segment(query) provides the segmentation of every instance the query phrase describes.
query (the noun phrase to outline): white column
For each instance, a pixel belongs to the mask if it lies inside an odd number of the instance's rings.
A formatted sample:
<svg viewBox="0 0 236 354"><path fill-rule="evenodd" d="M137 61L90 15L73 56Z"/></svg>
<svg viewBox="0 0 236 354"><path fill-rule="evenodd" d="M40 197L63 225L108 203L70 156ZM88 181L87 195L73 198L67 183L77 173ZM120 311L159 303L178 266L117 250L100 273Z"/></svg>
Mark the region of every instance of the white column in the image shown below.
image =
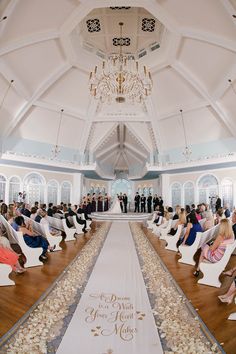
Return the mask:
<svg viewBox="0 0 236 354"><path fill-rule="evenodd" d="M74 175L73 173L73 183L72 192L71 203L74 204L78 204L81 200L83 184L83 174L79 173L75 173Z"/></svg>
<svg viewBox="0 0 236 354"><path fill-rule="evenodd" d="M170 205L170 175L168 174L163 174L160 177L160 179L161 195L164 202L164 205Z"/></svg>

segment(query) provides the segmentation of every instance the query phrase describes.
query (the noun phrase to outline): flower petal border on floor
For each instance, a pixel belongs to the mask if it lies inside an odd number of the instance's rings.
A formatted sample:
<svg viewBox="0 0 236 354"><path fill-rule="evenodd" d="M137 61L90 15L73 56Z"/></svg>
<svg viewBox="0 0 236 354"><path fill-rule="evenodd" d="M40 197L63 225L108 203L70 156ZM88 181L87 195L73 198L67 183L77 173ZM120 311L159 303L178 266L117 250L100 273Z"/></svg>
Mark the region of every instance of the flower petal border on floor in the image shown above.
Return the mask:
<svg viewBox="0 0 236 354"><path fill-rule="evenodd" d="M24 320L23 323L20 322L18 326L16 325L11 335L7 340L0 348L0 353L21 354L39 354L54 353L56 350L79 301L95 263L107 236L111 223L105 222L96 232L92 238L84 247L76 258L67 268L64 273L53 285L50 292L37 304Z"/></svg>
<svg viewBox="0 0 236 354"><path fill-rule="evenodd" d="M141 227L141 224L135 223L130 223L131 230L136 247L142 271L156 323L164 347L169 348L164 353L189 353L193 354L206 353L225 353L223 349L211 334L179 287L146 237Z"/></svg>

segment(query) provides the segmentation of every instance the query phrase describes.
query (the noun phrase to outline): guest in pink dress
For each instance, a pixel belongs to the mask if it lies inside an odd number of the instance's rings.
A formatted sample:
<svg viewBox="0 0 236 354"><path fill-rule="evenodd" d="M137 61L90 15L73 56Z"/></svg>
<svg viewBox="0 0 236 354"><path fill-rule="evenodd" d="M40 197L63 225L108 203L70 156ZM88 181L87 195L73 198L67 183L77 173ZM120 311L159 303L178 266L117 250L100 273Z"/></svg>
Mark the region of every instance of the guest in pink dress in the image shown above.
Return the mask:
<svg viewBox="0 0 236 354"><path fill-rule="evenodd" d="M6 237L2 236L0 236L0 263L6 264L10 265L15 272L19 273L23 273L25 270L25 269L21 267L18 261L18 259L19 255L13 251L10 245L9 241Z"/></svg>

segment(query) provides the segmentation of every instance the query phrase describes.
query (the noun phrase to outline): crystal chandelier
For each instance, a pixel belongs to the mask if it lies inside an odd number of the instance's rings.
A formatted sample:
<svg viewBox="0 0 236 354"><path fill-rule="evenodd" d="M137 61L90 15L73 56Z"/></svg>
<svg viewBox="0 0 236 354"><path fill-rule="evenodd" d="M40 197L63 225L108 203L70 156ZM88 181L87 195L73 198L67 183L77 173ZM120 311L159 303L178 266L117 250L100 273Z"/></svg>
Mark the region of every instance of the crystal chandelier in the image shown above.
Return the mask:
<svg viewBox="0 0 236 354"><path fill-rule="evenodd" d="M184 122L183 115L183 111L181 108L180 111L182 122L184 134L185 143L185 147L183 151L183 154L187 162L188 161L189 161L191 157L192 153L192 149L191 151L190 145L189 147L187 143L186 132Z"/></svg>
<svg viewBox="0 0 236 354"><path fill-rule="evenodd" d="M56 142L56 143L51 152L52 152L52 156L51 159L56 159L59 154L61 150L58 144L60 131L62 121L62 117L64 110L65 109L61 109L60 114L60 119L57 133Z"/></svg>
<svg viewBox="0 0 236 354"><path fill-rule="evenodd" d="M151 74L145 65L140 68L138 61L134 59L133 55L123 54L122 49L123 44L122 29L124 22L119 22L120 29L119 48L119 54L111 54L106 61L103 61L101 69L99 70L98 66L95 66L94 71L90 73L89 83L91 95L103 103L110 103L115 102L122 103L126 101L131 103L140 102L140 103L151 94L153 84Z"/></svg>

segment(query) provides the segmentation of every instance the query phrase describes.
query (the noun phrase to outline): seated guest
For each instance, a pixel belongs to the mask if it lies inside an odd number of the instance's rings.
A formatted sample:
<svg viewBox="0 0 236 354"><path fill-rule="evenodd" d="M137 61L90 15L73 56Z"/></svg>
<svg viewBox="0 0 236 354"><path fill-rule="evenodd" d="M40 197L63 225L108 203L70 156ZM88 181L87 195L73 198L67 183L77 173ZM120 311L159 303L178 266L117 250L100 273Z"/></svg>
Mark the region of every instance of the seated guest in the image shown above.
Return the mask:
<svg viewBox="0 0 236 354"><path fill-rule="evenodd" d="M211 229L214 225L214 218L212 213L209 209L207 212L206 210L205 217L206 219L203 225L203 231L205 231Z"/></svg>
<svg viewBox="0 0 236 354"><path fill-rule="evenodd" d="M25 204L25 202L22 206L22 209L20 210L22 215L29 217L30 217L31 213L29 204Z"/></svg>
<svg viewBox="0 0 236 354"><path fill-rule="evenodd" d="M229 218L231 214L229 207L229 204L227 204L225 205L224 214L226 218Z"/></svg>
<svg viewBox="0 0 236 354"><path fill-rule="evenodd" d="M11 247L8 239L0 234L0 263L7 264L11 266L13 271L14 271L17 273L22 273L26 270L19 264L18 257L19 259L19 254L15 253Z"/></svg>
<svg viewBox="0 0 236 354"><path fill-rule="evenodd" d="M171 219L173 219L173 208L172 207L168 207L167 210Z"/></svg>
<svg viewBox="0 0 236 354"><path fill-rule="evenodd" d="M199 265L202 261L206 260L210 262L215 263L219 261L223 256L225 252L227 244L231 243L234 241L232 228L229 220L227 219L222 219L220 222L219 230L218 235L212 245L210 246L207 244L203 245L197 268L193 275L197 277L199 274Z"/></svg>
<svg viewBox="0 0 236 354"><path fill-rule="evenodd" d="M215 225L219 224L221 220L225 218L224 211L222 207L220 207L216 212Z"/></svg>
<svg viewBox="0 0 236 354"><path fill-rule="evenodd" d="M202 219L201 213L199 208L193 210L195 210L196 217L198 221Z"/></svg>
<svg viewBox="0 0 236 354"><path fill-rule="evenodd" d="M79 213L74 212L71 208L69 212L65 214L66 220L67 220L69 221L65 221L67 222L67 226L70 227L72 227L68 225L71 224L69 220L68 217L73 217L74 215L76 216L76 220L80 225L84 225L83 229L81 230L85 233L87 232L86 227L87 229L87 224L86 220L81 219L81 217L77 214Z"/></svg>
<svg viewBox="0 0 236 354"><path fill-rule="evenodd" d="M230 304L233 302L234 298L236 295L236 277L234 277L234 279L229 288L227 292L223 295L218 296L218 297L222 303L223 302Z"/></svg>
<svg viewBox="0 0 236 354"><path fill-rule="evenodd" d="M154 230L154 234L158 236L160 236L162 230L166 228L168 225L168 221L169 223L170 216L168 211L164 211L164 215L162 219L161 224L157 226Z"/></svg>
<svg viewBox="0 0 236 354"><path fill-rule="evenodd" d="M232 214L232 227L235 239L236 239L236 210L234 210Z"/></svg>
<svg viewBox="0 0 236 354"><path fill-rule="evenodd" d="M184 245L185 244L191 246L194 242L195 241L197 232L202 232L202 228L197 219L196 216L195 212L191 212L191 213L187 215L187 224L184 235L180 237L176 244L177 248L182 244Z"/></svg>
<svg viewBox="0 0 236 354"><path fill-rule="evenodd" d="M175 209L175 213L173 217L173 220L175 220L179 218L179 215L181 211L181 206L180 205L176 205Z"/></svg>
<svg viewBox="0 0 236 354"><path fill-rule="evenodd" d="M53 206L52 209L52 216L55 218L61 219L64 218L64 214L60 211L62 210L59 210L57 206Z"/></svg>
<svg viewBox="0 0 236 354"><path fill-rule="evenodd" d="M32 226L29 222L28 226L26 226L23 216L18 216L15 218L15 222L18 226L18 231L20 231L23 233L23 237L26 244L30 247L35 248L42 247L42 253L40 257L41 260L46 260L47 258L47 252L48 250L52 251L56 248L54 247L56 246L50 247L48 242L47 239L40 235L36 235L32 230Z"/></svg>
<svg viewBox="0 0 236 354"><path fill-rule="evenodd" d="M190 206L188 205L185 206L186 215L190 214L191 210Z"/></svg>
<svg viewBox="0 0 236 354"><path fill-rule="evenodd" d="M38 208L34 207L31 208L31 213L30 218L34 220L35 220L36 216L37 216L37 212Z"/></svg>
<svg viewBox="0 0 236 354"><path fill-rule="evenodd" d="M52 207L53 207L53 203L49 203L47 213L47 215L52 217L53 216L53 212Z"/></svg>
<svg viewBox="0 0 236 354"><path fill-rule="evenodd" d="M78 214L84 214L85 221L86 220L92 220L92 218L87 215L89 214L87 214L85 209L83 207L83 203L82 205L80 202L79 207L76 212Z"/></svg>
<svg viewBox="0 0 236 354"><path fill-rule="evenodd" d="M50 226L47 217L48 216L47 213L46 209L43 209L39 211L39 214L41 218L39 222L41 223L39 224L44 224L48 225L49 230L52 236L59 236L61 235L61 231L58 230Z"/></svg>
<svg viewBox="0 0 236 354"><path fill-rule="evenodd" d="M172 235L172 236L176 234L179 224L180 225L184 226L186 223L186 213L184 209L179 213L178 217L180 218L178 218L176 223L174 227L172 227L169 233L168 234L168 235Z"/></svg>

